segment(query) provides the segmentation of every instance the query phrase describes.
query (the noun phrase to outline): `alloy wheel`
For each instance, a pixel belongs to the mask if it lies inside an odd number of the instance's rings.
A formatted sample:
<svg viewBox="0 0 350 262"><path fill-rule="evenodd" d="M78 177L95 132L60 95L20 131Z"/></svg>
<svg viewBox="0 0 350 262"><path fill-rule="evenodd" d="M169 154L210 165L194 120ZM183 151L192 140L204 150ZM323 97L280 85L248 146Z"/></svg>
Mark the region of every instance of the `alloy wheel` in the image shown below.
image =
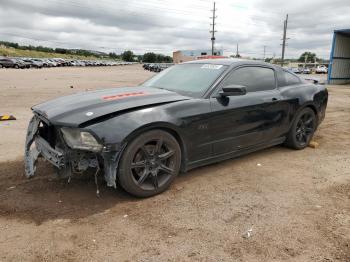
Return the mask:
<svg viewBox="0 0 350 262"><path fill-rule="evenodd" d="M168 143L161 138L148 141L139 147L134 156L130 167L133 180L136 185L144 190L156 190L160 187L167 183L175 173L175 149L171 147Z"/></svg>
<svg viewBox="0 0 350 262"><path fill-rule="evenodd" d="M313 134L315 126L315 121L313 115L307 112L301 116L298 122L297 122L295 135L297 141L301 146L306 144L310 141L311 137Z"/></svg>

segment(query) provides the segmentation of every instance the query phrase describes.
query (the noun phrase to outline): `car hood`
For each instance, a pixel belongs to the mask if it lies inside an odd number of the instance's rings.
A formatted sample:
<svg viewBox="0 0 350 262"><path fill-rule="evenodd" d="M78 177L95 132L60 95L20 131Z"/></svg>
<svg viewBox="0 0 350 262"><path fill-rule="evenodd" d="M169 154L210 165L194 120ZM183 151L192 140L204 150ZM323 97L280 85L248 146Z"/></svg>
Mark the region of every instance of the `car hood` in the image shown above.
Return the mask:
<svg viewBox="0 0 350 262"><path fill-rule="evenodd" d="M79 93L54 99L32 107L32 109L36 114L49 121L51 124L56 125L69 126L76 127L84 123L106 115L125 112L131 110L136 110L139 108L143 108L160 104L191 99L189 97L183 96L175 92L155 88L145 87L125 87Z"/></svg>

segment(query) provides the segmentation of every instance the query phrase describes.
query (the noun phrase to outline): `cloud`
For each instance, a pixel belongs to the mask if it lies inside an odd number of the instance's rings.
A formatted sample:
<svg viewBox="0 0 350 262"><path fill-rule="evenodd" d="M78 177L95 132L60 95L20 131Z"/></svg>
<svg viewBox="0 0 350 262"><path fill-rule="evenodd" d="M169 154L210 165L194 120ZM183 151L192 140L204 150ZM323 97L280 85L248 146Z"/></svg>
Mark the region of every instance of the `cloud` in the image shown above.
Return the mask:
<svg viewBox="0 0 350 262"><path fill-rule="evenodd" d="M133 50L137 53L151 51L171 54L173 50L186 49L210 49L210 10L213 3L209 0L196 0L192 1L178 0L166 0L162 1L150 0L141 1L131 0L102 0L98 1L86 0L1 0L0 9L0 40L14 41L24 44L42 45L54 47L77 48L91 49L108 52L120 52L127 49ZM223 48L226 54L234 53L238 42L241 54L257 57L263 57L263 46L266 46L267 56L280 56L283 21L289 13L287 57L296 57L306 50L316 52L319 56L327 58L329 54L332 33L334 29L350 28L350 22L348 18L350 7L347 0L315 0L303 1L299 0L289 1L271 0L253 0L249 1L239 0L231 1L217 0L217 25L216 44L217 48Z"/></svg>

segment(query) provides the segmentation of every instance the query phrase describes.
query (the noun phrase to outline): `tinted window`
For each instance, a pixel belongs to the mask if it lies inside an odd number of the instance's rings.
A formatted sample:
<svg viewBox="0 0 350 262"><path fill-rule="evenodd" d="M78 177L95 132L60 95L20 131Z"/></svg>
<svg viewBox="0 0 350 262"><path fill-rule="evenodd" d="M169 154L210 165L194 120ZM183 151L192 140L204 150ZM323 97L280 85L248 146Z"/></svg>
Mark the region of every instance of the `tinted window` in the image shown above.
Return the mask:
<svg viewBox="0 0 350 262"><path fill-rule="evenodd" d="M240 68L232 72L223 82L222 86L235 85L241 85L245 86L248 92L254 92L259 91L270 90L275 88L275 81L274 70L269 68L259 67L243 67L245 68Z"/></svg>
<svg viewBox="0 0 350 262"><path fill-rule="evenodd" d="M296 76L288 72L284 71L285 78L286 84L287 85L293 85L298 84L300 83L300 79Z"/></svg>
<svg viewBox="0 0 350 262"><path fill-rule="evenodd" d="M164 89L177 92L196 97L199 97L205 93L205 92L214 82L228 67L223 65L205 64L182 64L180 65L176 65L169 68L156 75L141 85L145 86L157 88Z"/></svg>

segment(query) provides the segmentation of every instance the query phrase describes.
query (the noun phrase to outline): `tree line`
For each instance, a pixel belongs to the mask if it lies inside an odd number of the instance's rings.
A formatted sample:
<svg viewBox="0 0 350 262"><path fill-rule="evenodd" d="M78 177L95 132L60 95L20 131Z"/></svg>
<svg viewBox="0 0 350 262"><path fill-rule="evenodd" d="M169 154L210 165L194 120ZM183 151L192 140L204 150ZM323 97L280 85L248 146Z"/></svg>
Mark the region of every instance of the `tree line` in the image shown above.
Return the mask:
<svg viewBox="0 0 350 262"><path fill-rule="evenodd" d="M306 63L312 63L317 62L322 63L329 62L329 60L328 59L324 59L317 57L316 53L311 52L309 51L305 51L298 57L300 58L295 58L285 59L285 61L295 62ZM281 62L281 58L276 58L270 57L265 59L265 62L271 62L273 59L276 63L280 63Z"/></svg>
<svg viewBox="0 0 350 262"><path fill-rule="evenodd" d="M116 54L114 51L108 54L101 52L92 51L80 49L51 48L50 47L27 45L20 45L17 43L4 41L0 41L0 45L14 48L24 50L31 50L50 53L68 54L69 55L91 56L99 58L106 58L117 59L129 62L159 63L172 63L173 61L172 57L161 54L154 53L152 52L148 52L142 55L136 55L130 50L125 51L120 54ZM319 59L315 53L309 52L305 52L297 59L289 59L290 61L307 62L319 62L323 59ZM274 58L266 58L265 61L268 62ZM240 55L236 56L231 57L240 57ZM274 59L277 61L278 59Z"/></svg>
<svg viewBox="0 0 350 262"><path fill-rule="evenodd" d="M105 54L101 53L99 55L99 53L92 51L80 49L73 49L57 48L53 48L41 46L25 45L20 45L17 43L2 41L0 41L0 45L7 46L5 47L10 47L22 50L30 50L42 52L51 53L55 53L72 55L91 56L97 57L101 57Z"/></svg>
<svg viewBox="0 0 350 262"><path fill-rule="evenodd" d="M10 47L22 50L32 50L41 52L52 53L66 54L70 55L91 56L99 58L103 58L120 59L129 62L133 62L135 61L149 63L169 63L173 62L172 57L161 54L157 54L152 52L148 52L142 55L135 55L132 51L128 50L123 52L119 54L112 52L108 54L101 52L92 51L80 49L53 48L41 46L25 45L21 45L17 43L4 41L0 41L0 45L7 46L5 47Z"/></svg>
<svg viewBox="0 0 350 262"><path fill-rule="evenodd" d="M128 50L127 50L118 55L115 53L109 53L109 56L116 59L121 59L128 62L137 61L147 63L172 63L173 61L172 57L161 54L157 54L152 52L148 52L142 55L135 55L132 51Z"/></svg>

